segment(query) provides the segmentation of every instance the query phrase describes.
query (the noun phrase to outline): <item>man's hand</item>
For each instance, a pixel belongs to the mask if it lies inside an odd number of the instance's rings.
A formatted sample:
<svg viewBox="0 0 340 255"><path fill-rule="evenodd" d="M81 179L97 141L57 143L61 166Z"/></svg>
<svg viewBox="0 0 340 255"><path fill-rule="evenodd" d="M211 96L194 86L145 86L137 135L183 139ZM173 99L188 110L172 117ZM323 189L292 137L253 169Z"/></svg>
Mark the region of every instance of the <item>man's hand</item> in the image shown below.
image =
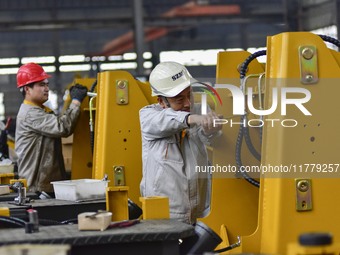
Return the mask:
<svg viewBox="0 0 340 255"><path fill-rule="evenodd" d="M87 95L87 91L88 91L87 87L84 86L79 84L76 84L70 88L70 95L72 99L73 100L77 100L81 103Z"/></svg>
<svg viewBox="0 0 340 255"><path fill-rule="evenodd" d="M202 126L204 134L207 135L213 134L214 133L222 129L222 124L215 123L214 120L220 118L214 112L210 112L206 115L189 115L188 120L188 124L191 125L198 125Z"/></svg>

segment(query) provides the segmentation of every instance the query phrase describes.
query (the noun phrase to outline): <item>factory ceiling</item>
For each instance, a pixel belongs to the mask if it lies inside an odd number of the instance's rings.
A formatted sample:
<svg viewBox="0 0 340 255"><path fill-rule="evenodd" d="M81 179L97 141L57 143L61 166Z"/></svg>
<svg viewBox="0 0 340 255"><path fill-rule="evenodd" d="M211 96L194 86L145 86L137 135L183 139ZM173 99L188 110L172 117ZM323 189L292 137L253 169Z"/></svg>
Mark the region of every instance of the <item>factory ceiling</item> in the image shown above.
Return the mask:
<svg viewBox="0 0 340 255"><path fill-rule="evenodd" d="M18 58L42 56L54 56L56 71L53 76L51 88L61 94L66 82L73 78L69 75L58 71L61 64L58 57L65 55L86 55L93 65L93 56L102 56L106 58L113 55L119 55L129 52L136 52L138 57L144 52L151 52L153 65L159 62L159 54L163 51L182 51L189 50L264 47L268 36L287 31L308 31L321 27L338 24L339 0L175 0L33 0L0 0L0 33L1 37L0 60L6 58ZM14 93L15 76L16 75L0 75L0 85L7 101L7 109L10 115L15 115L19 102L7 99L13 97ZM11 64L0 64L0 68L18 68L22 62ZM130 70L134 75L147 74L150 70ZM86 75L93 76L96 72L90 71ZM202 70L197 68L198 72L202 75ZM212 74L214 70L206 68Z"/></svg>

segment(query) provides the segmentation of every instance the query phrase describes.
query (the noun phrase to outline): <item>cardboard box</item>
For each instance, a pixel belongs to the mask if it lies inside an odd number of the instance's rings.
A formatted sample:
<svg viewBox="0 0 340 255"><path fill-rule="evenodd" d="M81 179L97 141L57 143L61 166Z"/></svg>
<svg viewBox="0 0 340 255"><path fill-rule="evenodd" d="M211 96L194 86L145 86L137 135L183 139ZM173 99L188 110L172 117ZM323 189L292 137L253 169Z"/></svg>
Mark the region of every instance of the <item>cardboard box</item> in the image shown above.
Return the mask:
<svg viewBox="0 0 340 255"><path fill-rule="evenodd" d="M24 254L29 255L65 255L69 254L70 249L70 245L66 245L52 244L54 245L46 244L16 244L12 245L7 245L0 247L0 254L15 255L20 255Z"/></svg>
<svg viewBox="0 0 340 255"><path fill-rule="evenodd" d="M65 138L62 138L62 147L64 162L66 171L71 171L72 165L72 155L73 139L73 135L70 136Z"/></svg>
<svg viewBox="0 0 340 255"><path fill-rule="evenodd" d="M110 212L101 212L97 213L93 212L85 212L78 215L78 229L81 230L97 230L104 231L110 225L111 221L112 213Z"/></svg>

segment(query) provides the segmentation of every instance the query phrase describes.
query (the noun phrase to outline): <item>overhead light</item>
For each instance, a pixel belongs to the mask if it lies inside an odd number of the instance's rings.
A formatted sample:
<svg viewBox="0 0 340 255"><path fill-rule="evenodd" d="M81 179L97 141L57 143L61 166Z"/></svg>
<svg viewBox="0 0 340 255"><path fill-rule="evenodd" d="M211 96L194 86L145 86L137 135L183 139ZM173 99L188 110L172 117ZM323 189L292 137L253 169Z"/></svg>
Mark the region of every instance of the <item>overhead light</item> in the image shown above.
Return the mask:
<svg viewBox="0 0 340 255"><path fill-rule="evenodd" d="M40 30L57 29L63 29L67 27L66 25L62 24L41 24L37 25L18 25L13 27L14 30Z"/></svg>
<svg viewBox="0 0 340 255"><path fill-rule="evenodd" d="M46 63L54 63L55 61L55 57L53 56L44 56L42 57L23 57L21 61L22 63L23 64L30 63L32 62L41 64Z"/></svg>

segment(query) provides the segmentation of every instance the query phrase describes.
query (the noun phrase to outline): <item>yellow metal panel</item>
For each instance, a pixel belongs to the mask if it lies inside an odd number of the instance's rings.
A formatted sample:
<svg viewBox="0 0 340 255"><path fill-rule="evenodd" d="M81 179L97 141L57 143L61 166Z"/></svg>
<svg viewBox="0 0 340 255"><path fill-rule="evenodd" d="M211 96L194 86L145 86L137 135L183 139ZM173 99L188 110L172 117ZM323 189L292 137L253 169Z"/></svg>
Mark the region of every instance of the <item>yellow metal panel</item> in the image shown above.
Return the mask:
<svg viewBox="0 0 340 255"><path fill-rule="evenodd" d="M128 192L129 188L125 186L120 186L122 187L107 187L106 190L106 210L112 212L112 221L116 221L127 220L129 219L128 204Z"/></svg>
<svg viewBox="0 0 340 255"><path fill-rule="evenodd" d="M258 206L258 197L259 193L258 189L242 179L236 179L234 175L226 177L222 175L213 174L212 192L211 213L206 217L201 220L211 227L216 233L220 233L221 225L225 225L228 232L229 243L233 243L237 242L237 236L249 235L255 231L257 226ZM239 125L223 125L223 134L214 145L212 153L213 159L213 165L226 166L230 165L236 167L235 156L235 147L237 134L239 130ZM232 84L236 86L240 86L240 74L236 68L251 54L247 52L241 51L239 52L223 52L218 54L217 77L216 83L221 84ZM218 105L215 110L218 114L222 114L224 118L232 118L235 122L240 122L240 117L232 115L232 105L233 99L227 89L218 89L218 92L222 98L223 106ZM244 143L242 150L243 165L259 165L259 162L253 158ZM255 60L249 66L249 70L247 74L252 73L264 73L263 66ZM260 151L259 136L258 130L255 129L251 130L251 136L255 147ZM251 80L251 86L255 86Z"/></svg>
<svg viewBox="0 0 340 255"><path fill-rule="evenodd" d="M93 156L91 150L90 134L89 121L89 99L87 96L81 104L81 112L74 132L72 150L72 158L71 179L83 179L92 178L92 174ZM81 79L77 79L73 82L78 83L83 85L90 89L95 80L94 78L85 78Z"/></svg>
<svg viewBox="0 0 340 255"><path fill-rule="evenodd" d="M1 173L0 176L0 184L10 184L10 180L14 178L14 173Z"/></svg>
<svg viewBox="0 0 340 255"><path fill-rule="evenodd" d="M127 72L121 71L101 72L98 77L96 121L95 130L96 130L95 141L93 178L102 179L106 173L110 181L108 185L113 186L115 182L114 177L114 166L120 166L124 167L125 177L125 185L129 187L129 197L134 203L139 203L140 192L139 187L142 174L141 139L141 133L139 119L139 110L144 106L149 104L149 103L140 87L146 85L137 80ZM128 104L119 104L116 100L116 83L121 80L127 81L128 85Z"/></svg>
<svg viewBox="0 0 340 255"><path fill-rule="evenodd" d="M9 217L10 215L10 211L8 207L0 207L0 216L2 216Z"/></svg>
<svg viewBox="0 0 340 255"><path fill-rule="evenodd" d="M169 205L169 198L167 197L153 196L155 197L140 197L140 202L142 202L143 217L144 221L146 219L168 219L170 218Z"/></svg>
<svg viewBox="0 0 340 255"><path fill-rule="evenodd" d="M263 156L262 165L269 165L298 166L306 164L339 164L340 138L339 134L340 126L339 118L333 116L333 111L339 101L340 88L338 82L340 77L339 54L327 48L321 38L314 34L302 32L284 33L268 38L267 62L266 73L269 80L266 85L266 103L271 104L272 88L277 87L300 87L308 89L311 93L312 97L310 101L304 105L312 114L312 116L305 116L295 107L287 108L287 116L282 116L279 109L269 117L275 119L294 119L298 122L298 126L291 128L286 128L281 125L276 125L272 127L264 126L262 154ZM335 242L339 242L340 234L340 206L338 202L340 198L340 191L336 188L338 184L339 171L325 178L309 173L309 177L312 177L312 211L298 211L296 207L296 187L294 177L298 174L292 174L290 179L282 174L281 178L266 178L261 182L260 205L260 216L262 221L257 234L261 236L261 250L251 251L268 254L287 254L287 244L295 242L301 233L314 231L327 232L333 233ZM300 82L299 46L314 45L317 50L319 83L306 85ZM246 246L245 251L250 251Z"/></svg>

